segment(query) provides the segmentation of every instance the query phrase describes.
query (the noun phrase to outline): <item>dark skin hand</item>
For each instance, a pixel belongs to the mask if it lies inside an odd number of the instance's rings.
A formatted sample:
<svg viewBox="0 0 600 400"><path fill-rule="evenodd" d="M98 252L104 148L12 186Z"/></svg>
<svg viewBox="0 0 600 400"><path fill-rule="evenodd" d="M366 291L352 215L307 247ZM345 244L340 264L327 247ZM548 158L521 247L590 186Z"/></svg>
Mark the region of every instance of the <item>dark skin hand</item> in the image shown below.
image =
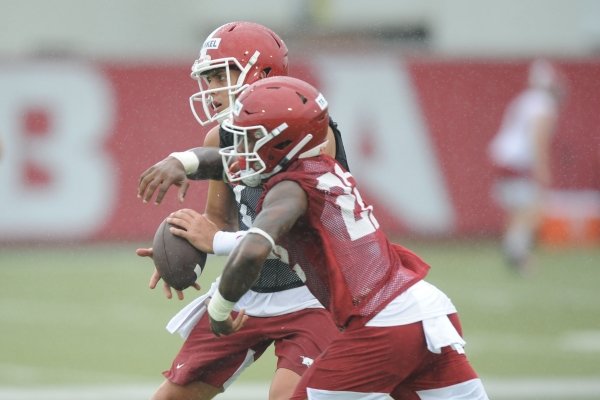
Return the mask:
<svg viewBox="0 0 600 400"><path fill-rule="evenodd" d="M191 176L186 176L184 167L178 159L170 156L157 163L142 173L138 183L138 198L142 199L144 203L148 203L152 198L154 194L158 191L155 201L157 205L161 203L170 186L174 185L179 187L178 196L178 201L183 202L186 193L189 186L189 178L194 179L209 179L214 178L221 179L223 171L221 157L218 152L218 148L210 148L201 147L189 150L195 153L199 160L198 171ZM150 289L155 289L162 277L155 267L149 282ZM152 258L152 248L138 248L135 253L141 257L148 257ZM163 282L163 292L168 299L173 298L173 289L165 282ZM184 299L184 295L182 291L174 290L179 301ZM200 290L200 286L197 282L193 286L196 290Z"/></svg>
<svg viewBox="0 0 600 400"><path fill-rule="evenodd" d="M273 249L267 239L258 234L247 234L231 254L228 259L222 275L219 287L219 291L224 298L230 301L237 302L250 288L258 277L264 262ZM290 230L299 218L306 212L308 204L306 194L297 183L290 181L282 181L273 187L265 197L262 210L257 216L253 226L261 229L269 234L275 241ZM241 311L234 320L231 316L223 321L216 321L210 318L212 332L217 336L232 334L242 328L247 317Z"/></svg>
<svg viewBox="0 0 600 400"><path fill-rule="evenodd" d="M217 148L210 148L201 147L190 150L196 154L199 160L198 171L188 177L181 162L175 158L170 156L157 163L142 173L139 180L137 197L142 199L144 203L149 202L156 192L155 204L160 204L164 197L170 186L174 185L179 187L178 194L178 198L181 203L184 200L189 184L188 178L193 179L222 179L223 169L221 158Z"/></svg>

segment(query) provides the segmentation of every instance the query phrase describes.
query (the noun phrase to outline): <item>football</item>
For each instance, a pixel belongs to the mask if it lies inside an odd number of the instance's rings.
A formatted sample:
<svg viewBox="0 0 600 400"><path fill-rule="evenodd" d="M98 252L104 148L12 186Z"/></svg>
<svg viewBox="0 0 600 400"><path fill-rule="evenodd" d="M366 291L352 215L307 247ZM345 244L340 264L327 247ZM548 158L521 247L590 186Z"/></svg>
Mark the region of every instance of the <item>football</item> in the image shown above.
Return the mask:
<svg viewBox="0 0 600 400"><path fill-rule="evenodd" d="M205 266L207 254L197 249L185 239L172 234L169 229L172 225L168 223L165 218L159 226L155 234L153 241L153 257L154 263L163 280L174 289L179 290L183 290L194 284Z"/></svg>

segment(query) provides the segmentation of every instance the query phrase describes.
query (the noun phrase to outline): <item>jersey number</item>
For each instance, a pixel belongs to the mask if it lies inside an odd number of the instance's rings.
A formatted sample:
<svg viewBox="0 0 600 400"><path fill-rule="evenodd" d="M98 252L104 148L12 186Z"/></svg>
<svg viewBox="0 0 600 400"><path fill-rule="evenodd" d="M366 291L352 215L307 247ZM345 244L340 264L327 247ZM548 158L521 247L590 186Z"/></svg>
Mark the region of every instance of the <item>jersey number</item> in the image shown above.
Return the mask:
<svg viewBox="0 0 600 400"><path fill-rule="evenodd" d="M372 206L366 206L357 188L353 186L349 180L351 174L343 170L337 163L335 166L335 173L328 172L318 178L318 188L329 192L335 187L343 189L343 194L337 196L336 203L340 208L346 228L351 240L356 240L375 232L379 228L379 224L373 214L373 210ZM355 210L360 210L358 217L356 217Z"/></svg>

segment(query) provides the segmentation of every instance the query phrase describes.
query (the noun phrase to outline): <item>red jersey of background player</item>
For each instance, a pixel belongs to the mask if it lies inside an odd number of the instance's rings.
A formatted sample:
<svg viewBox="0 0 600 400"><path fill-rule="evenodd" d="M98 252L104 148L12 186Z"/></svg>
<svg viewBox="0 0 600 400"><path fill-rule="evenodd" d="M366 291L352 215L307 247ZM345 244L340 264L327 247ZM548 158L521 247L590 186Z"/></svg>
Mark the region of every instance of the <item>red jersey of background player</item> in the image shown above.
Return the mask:
<svg viewBox="0 0 600 400"><path fill-rule="evenodd" d="M429 266L414 253L398 245L389 242L374 216L372 206L366 205L356 187L354 178L331 157L323 155L318 157L297 160L284 171L275 175L265 183L263 198L274 185L285 180L293 181L300 185L307 195L309 205L307 213L300 218L289 232L278 240L282 248L274 249L283 258L289 257L289 263L301 277L315 296L332 314L339 327L358 324L363 325L379 312L391 301L427 274ZM325 249L324 253L314 249Z"/></svg>

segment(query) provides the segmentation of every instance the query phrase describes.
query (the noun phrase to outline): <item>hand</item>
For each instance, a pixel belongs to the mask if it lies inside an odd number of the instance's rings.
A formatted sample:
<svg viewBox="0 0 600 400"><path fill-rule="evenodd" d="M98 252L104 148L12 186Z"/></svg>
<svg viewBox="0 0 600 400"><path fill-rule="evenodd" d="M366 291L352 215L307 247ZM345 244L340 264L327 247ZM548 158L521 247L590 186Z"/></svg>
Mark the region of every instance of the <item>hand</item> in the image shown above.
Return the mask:
<svg viewBox="0 0 600 400"><path fill-rule="evenodd" d="M158 283L162 279L158 271L155 267L152 275L149 282L149 289L155 289ZM153 253L151 248L139 248L136 250L136 254L141 257L148 257L152 258ZM163 281L163 292L168 299L171 299L173 296L172 292L173 288ZM184 300L184 295L183 291L175 290L176 293L179 300ZM197 290L201 290L201 286L196 282L192 286Z"/></svg>
<svg viewBox="0 0 600 400"><path fill-rule="evenodd" d="M215 335L219 337L223 335L227 336L240 330L244 325L248 318L245 314L245 310L241 310L238 314L235 319L232 319L231 314L227 319L223 321L216 321L212 319L209 314L211 330Z"/></svg>
<svg viewBox="0 0 600 400"><path fill-rule="evenodd" d="M218 227L204 215L197 212L191 209L181 209L169 215L166 221L175 226L170 228L171 233L187 240L196 248L207 253L214 253L213 246L214 235L219 231ZM180 227L184 229L176 228Z"/></svg>
<svg viewBox="0 0 600 400"><path fill-rule="evenodd" d="M175 158L169 156L148 169L141 174L138 185L138 192L137 196L142 199L144 203L149 202L152 198L157 189L159 190L155 199L155 204L160 204L170 186L174 185L179 187L178 194L178 201L183 202L189 185L189 181L186 176L185 170L181 162Z"/></svg>

